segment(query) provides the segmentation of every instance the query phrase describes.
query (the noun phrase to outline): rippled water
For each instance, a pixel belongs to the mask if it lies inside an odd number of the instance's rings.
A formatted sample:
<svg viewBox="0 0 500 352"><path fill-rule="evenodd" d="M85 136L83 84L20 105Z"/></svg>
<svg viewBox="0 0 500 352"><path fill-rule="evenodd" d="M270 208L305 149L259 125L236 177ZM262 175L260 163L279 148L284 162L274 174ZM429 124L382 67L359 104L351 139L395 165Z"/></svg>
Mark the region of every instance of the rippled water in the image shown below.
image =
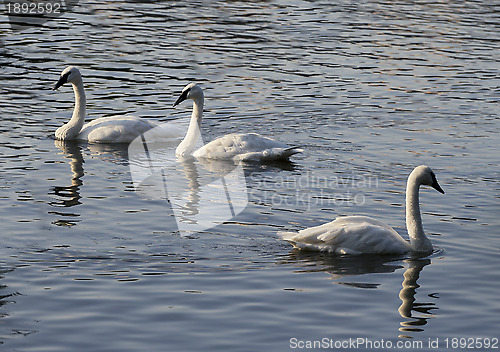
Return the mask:
<svg viewBox="0 0 500 352"><path fill-rule="evenodd" d="M221 351L299 351L304 343L325 338L337 342L359 338L408 344L399 350L451 350L453 338L499 338L499 235L500 189L498 159L500 123L500 47L498 39L500 8L495 2L399 1L340 2L300 1L97 2L81 1L70 11L41 25L12 30L6 15L0 18L1 125L0 130L0 211L2 222L0 258L0 340L5 351ZM234 218L218 226L187 236L179 231L169 202L135 192L127 147L56 143L52 133L70 117L73 94L69 86L51 91L62 69L70 64L80 66L85 82L89 119L125 112L160 122L190 116L190 103L171 108L182 87L195 79L205 88L206 104L203 127L205 141L231 131L256 132L305 148L290 164L244 166L249 205ZM404 235L404 190L407 174L418 164L430 164L446 194L423 188L420 199L426 231L438 250L429 258L337 258L320 254L295 252L277 237L280 230L297 230L323 223L341 215L369 215L385 220ZM360 343L356 349L376 349ZM428 345L439 339L438 349Z"/></svg>

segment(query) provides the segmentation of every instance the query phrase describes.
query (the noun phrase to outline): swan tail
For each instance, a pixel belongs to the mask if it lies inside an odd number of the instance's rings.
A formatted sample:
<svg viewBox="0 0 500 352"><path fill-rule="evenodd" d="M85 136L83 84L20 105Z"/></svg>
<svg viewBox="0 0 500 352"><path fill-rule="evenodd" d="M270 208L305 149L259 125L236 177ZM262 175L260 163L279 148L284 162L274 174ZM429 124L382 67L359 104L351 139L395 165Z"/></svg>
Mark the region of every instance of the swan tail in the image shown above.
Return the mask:
<svg viewBox="0 0 500 352"><path fill-rule="evenodd" d="M285 241L291 244L295 248L300 249L300 242L298 242L293 238L298 234L295 232L291 232L281 231L277 233L280 236L281 240Z"/></svg>
<svg viewBox="0 0 500 352"><path fill-rule="evenodd" d="M296 242L293 238L293 237L298 234L295 232L291 232L282 231L278 232L278 234L281 238L281 239L290 243L293 244Z"/></svg>
<svg viewBox="0 0 500 352"><path fill-rule="evenodd" d="M320 252L324 252L337 255L343 255L347 254L354 255L359 255L363 253L349 248L339 247L333 246L320 241L316 242L309 243L294 239L297 233L291 232L279 232L278 234L281 238L283 240L293 245L294 249L297 249L303 251Z"/></svg>
<svg viewBox="0 0 500 352"><path fill-rule="evenodd" d="M283 240L293 245L293 247L297 249L309 250L311 249L318 250L316 244L305 243L300 241L301 240L297 240L297 237L298 233L296 232L292 232L280 231L282 232L278 232L278 234L281 238Z"/></svg>
<svg viewBox="0 0 500 352"><path fill-rule="evenodd" d="M300 147L302 146L292 146L294 147L290 147L283 150L283 153L288 155L289 156L299 153L303 152L304 150Z"/></svg>
<svg viewBox="0 0 500 352"><path fill-rule="evenodd" d="M324 252L336 254L346 254L347 252L342 248L338 248L326 244L321 242L316 242L312 243L302 242L300 240L296 240L297 232L279 232L278 234L281 238L283 240L293 245L294 249L297 249L303 251L319 252ZM357 253L351 250L352 254L357 254Z"/></svg>
<svg viewBox="0 0 500 352"><path fill-rule="evenodd" d="M302 149L298 149L298 147L290 147L288 148L273 148L265 150L266 151L250 152L246 153L237 155L234 159L236 161L255 162L272 161L287 160L290 156L303 151Z"/></svg>

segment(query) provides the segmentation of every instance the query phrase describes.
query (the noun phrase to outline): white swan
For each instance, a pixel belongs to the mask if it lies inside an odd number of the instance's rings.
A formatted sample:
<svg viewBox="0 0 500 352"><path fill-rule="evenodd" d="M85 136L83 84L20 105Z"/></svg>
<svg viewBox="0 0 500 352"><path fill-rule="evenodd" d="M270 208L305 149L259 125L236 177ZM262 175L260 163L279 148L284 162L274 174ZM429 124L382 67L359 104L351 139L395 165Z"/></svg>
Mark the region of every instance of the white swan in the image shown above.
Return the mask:
<svg viewBox="0 0 500 352"><path fill-rule="evenodd" d="M406 225L410 240L409 242L405 240L390 226L382 222L366 216L354 216L340 217L329 223L299 231L298 233L284 232L280 234L283 239L291 243L298 249L303 249L325 251L340 254L392 254L415 253L431 253L433 249L431 242L426 236L423 229L419 204L419 185L427 185L444 194L436 179L434 172L428 166L422 165L415 168L408 177L406 193Z"/></svg>
<svg viewBox="0 0 500 352"><path fill-rule="evenodd" d="M238 161L267 161L288 159L291 155L303 151L297 147L291 147L285 144L259 135L254 133L241 134L235 133L226 135L216 139L196 150L197 144L201 134L200 129L203 111L204 97L202 89L194 83L189 83L183 90L181 94L174 104L174 106L188 99L193 99L193 110L189 126L185 137L176 149L176 155L181 157L192 156L199 159L222 159Z"/></svg>
<svg viewBox="0 0 500 352"><path fill-rule="evenodd" d="M100 118L94 120L86 124L84 122L86 115L86 98L81 73L76 67L70 66L63 70L60 77L52 90L56 90L65 83L71 83L75 94L75 104L73 113L70 121L56 130L55 135L57 140L83 140L91 142L104 143L129 143L141 134L157 126L157 124L131 116L115 116ZM178 128L173 127L168 129L162 128L161 132L165 138L172 138L182 136L182 130Z"/></svg>

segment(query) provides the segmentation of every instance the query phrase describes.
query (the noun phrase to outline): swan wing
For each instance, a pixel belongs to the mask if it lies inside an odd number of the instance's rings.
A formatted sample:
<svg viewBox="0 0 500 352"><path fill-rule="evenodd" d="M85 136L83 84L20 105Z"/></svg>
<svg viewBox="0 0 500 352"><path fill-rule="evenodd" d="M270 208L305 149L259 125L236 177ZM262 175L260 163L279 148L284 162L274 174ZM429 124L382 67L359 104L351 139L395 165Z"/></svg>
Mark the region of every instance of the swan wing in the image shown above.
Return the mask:
<svg viewBox="0 0 500 352"><path fill-rule="evenodd" d="M154 123L134 117L128 116L110 116L112 117L100 118L92 121L84 125L78 136L78 139L101 143L129 143L141 134L156 126Z"/></svg>
<svg viewBox="0 0 500 352"><path fill-rule="evenodd" d="M297 233L286 232L281 234L283 239L293 244L296 248L325 251L341 254L394 254L405 253L409 251L410 247L409 243L402 238L392 227L380 221L368 217L360 216L350 216L348 217L340 217L333 221L322 225L302 230Z"/></svg>
<svg viewBox="0 0 500 352"><path fill-rule="evenodd" d="M301 151L295 147L290 147L284 143L267 138L254 133L242 134L233 133L216 139L205 145L193 153L193 156L197 158L218 159L232 159L236 161L258 161L283 159Z"/></svg>

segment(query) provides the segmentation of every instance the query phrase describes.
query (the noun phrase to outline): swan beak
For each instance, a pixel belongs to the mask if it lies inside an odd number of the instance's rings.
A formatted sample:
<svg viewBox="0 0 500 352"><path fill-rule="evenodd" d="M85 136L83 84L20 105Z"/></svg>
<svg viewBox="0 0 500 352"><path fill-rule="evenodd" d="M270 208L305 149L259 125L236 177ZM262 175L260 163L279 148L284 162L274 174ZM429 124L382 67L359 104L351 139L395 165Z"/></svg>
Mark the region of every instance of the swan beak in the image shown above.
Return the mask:
<svg viewBox="0 0 500 352"><path fill-rule="evenodd" d="M174 108L176 106L187 99L187 96L189 91L184 91L175 102L173 105Z"/></svg>
<svg viewBox="0 0 500 352"><path fill-rule="evenodd" d="M62 75L64 76L61 76L57 83L54 86L52 90L56 90L61 86L66 83L67 83L67 80L68 76L66 75Z"/></svg>
<svg viewBox="0 0 500 352"><path fill-rule="evenodd" d="M434 179L432 184L431 187L432 187L439 192L443 194L445 194L444 190L441 188L436 179Z"/></svg>

